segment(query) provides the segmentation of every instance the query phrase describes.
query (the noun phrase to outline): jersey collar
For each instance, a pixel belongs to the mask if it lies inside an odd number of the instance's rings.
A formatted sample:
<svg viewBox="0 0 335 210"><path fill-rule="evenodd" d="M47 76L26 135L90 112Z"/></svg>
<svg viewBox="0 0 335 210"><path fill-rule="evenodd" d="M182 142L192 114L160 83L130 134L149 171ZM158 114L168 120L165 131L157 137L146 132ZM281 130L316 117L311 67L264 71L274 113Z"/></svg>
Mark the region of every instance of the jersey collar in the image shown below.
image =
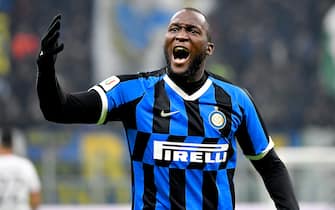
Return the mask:
<svg viewBox="0 0 335 210"><path fill-rule="evenodd" d="M212 82L208 77L206 81L200 89L193 93L194 94L189 95L185 92L178 86L174 83L168 75L165 75L163 78L166 83L180 96L185 100L189 101L193 101L196 100L204 94L208 89L211 86Z"/></svg>

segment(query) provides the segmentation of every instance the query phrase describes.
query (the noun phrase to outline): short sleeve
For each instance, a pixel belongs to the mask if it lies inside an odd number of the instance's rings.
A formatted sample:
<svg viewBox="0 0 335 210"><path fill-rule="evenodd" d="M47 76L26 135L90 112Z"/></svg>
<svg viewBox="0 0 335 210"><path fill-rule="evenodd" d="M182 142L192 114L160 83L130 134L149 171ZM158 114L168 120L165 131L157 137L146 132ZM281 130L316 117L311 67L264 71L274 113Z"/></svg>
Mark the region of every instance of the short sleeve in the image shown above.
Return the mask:
<svg viewBox="0 0 335 210"><path fill-rule="evenodd" d="M262 119L249 93L245 91L241 96L241 100L240 108L242 112L242 120L240 125L235 135L240 146L242 150L246 157L252 160L258 160L264 157L274 146L273 142L268 134Z"/></svg>
<svg viewBox="0 0 335 210"><path fill-rule="evenodd" d="M39 192L41 189L41 185L39 177L37 173L36 169L31 161L27 161L26 174L28 175L26 176L29 189L30 192Z"/></svg>
<svg viewBox="0 0 335 210"><path fill-rule="evenodd" d="M108 78L96 85L89 89L95 91L99 94L102 104L101 113L97 124L103 124L107 122L105 121L112 120L120 120L120 115L122 119L122 114L126 114L129 110L125 109L120 109L128 106L123 106L131 102L140 97L144 94L143 79L137 75L129 75L131 76L123 75L117 76L112 76Z"/></svg>
<svg viewBox="0 0 335 210"><path fill-rule="evenodd" d="M109 110L118 105L117 104L116 100L113 100L112 96L115 96L118 91L114 90L116 86L120 83L120 81L119 77L115 76L111 76L98 84L89 89L89 90L93 90L97 92L100 97L102 103L101 112L99 119L97 123L98 124L102 124L106 122L107 115Z"/></svg>

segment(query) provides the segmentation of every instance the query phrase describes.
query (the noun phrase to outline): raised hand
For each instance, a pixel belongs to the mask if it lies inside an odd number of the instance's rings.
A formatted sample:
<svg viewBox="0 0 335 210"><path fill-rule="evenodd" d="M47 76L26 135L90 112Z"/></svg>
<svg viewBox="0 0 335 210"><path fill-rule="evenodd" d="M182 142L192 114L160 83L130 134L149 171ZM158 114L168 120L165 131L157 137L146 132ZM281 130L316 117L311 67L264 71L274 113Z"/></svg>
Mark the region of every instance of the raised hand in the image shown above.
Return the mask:
<svg viewBox="0 0 335 210"><path fill-rule="evenodd" d="M62 15L58 14L53 19L50 25L49 25L47 33L42 37L41 42L41 48L38 57L37 61L39 68L40 69L46 67L50 67L54 65L56 60L57 54L63 50L64 49L64 45L63 43L59 44L60 31L61 21L61 16Z"/></svg>

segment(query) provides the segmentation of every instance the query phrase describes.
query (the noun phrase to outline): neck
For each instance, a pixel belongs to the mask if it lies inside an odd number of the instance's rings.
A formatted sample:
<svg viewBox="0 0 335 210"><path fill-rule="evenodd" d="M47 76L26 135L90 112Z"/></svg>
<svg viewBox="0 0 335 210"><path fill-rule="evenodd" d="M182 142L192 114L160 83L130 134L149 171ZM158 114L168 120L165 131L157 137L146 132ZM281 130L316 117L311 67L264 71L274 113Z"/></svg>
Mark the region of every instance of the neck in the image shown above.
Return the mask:
<svg viewBox="0 0 335 210"><path fill-rule="evenodd" d="M169 60L167 60L167 72L170 78L178 78L184 82L191 83L196 82L202 79L204 75L205 69L205 55L198 55L194 60L183 73L178 73L180 74L174 73L174 71Z"/></svg>
<svg viewBox="0 0 335 210"><path fill-rule="evenodd" d="M3 147L0 146L0 155L4 155L11 154L13 153L12 149Z"/></svg>
<svg viewBox="0 0 335 210"><path fill-rule="evenodd" d="M185 92L190 95L192 94L201 88L206 81L208 76L207 75L206 73L202 73L202 74L199 79L195 80L188 80L184 77L176 74L170 73L168 75L173 82Z"/></svg>

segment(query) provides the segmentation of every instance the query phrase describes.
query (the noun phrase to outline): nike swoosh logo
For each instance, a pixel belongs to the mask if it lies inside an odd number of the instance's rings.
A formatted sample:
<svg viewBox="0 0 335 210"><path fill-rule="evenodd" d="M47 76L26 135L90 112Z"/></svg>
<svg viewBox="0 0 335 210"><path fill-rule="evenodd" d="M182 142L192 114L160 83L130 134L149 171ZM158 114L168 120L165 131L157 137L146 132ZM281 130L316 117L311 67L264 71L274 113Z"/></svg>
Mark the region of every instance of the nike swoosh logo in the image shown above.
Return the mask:
<svg viewBox="0 0 335 210"><path fill-rule="evenodd" d="M160 116L163 117L168 117L173 115L179 113L179 111L167 112L166 113L163 109L160 113Z"/></svg>

